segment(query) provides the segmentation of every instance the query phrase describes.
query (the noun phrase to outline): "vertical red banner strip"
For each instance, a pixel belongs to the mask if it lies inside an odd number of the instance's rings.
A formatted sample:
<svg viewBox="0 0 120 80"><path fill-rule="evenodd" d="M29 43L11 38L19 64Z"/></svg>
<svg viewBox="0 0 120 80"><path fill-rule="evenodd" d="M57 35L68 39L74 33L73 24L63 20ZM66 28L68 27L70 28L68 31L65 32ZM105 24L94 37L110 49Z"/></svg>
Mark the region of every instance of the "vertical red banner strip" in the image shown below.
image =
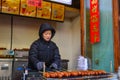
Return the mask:
<svg viewBox="0 0 120 80"><path fill-rule="evenodd" d="M93 43L100 42L100 27L99 29L100 25L100 18L99 5L99 1L97 0L90 0L90 43L95 44Z"/></svg>

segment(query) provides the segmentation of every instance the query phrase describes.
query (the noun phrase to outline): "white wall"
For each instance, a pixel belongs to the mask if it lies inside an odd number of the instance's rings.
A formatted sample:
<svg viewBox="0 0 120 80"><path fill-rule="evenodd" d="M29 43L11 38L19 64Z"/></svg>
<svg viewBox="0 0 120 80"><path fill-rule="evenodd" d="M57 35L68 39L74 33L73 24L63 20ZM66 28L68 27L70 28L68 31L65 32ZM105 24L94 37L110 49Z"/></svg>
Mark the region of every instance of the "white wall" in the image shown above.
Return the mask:
<svg viewBox="0 0 120 80"><path fill-rule="evenodd" d="M79 55L80 57L81 51L81 41L80 37L81 39L80 35L81 37L80 32L80 17L76 17L72 22L72 54L71 59L72 57L71 61L72 65L71 65L73 69L76 69L77 67L77 61ZM74 67L74 65L75 65L75 66Z"/></svg>
<svg viewBox="0 0 120 80"><path fill-rule="evenodd" d="M80 38L80 17L76 17L75 19L71 21L72 20L66 19L65 19L64 23L57 23L57 29L56 27L57 32L56 36L53 40L58 44L61 54L62 58L65 59L69 59L69 67L67 67L71 70L76 69L77 65L77 59L80 54L80 48L81 50L80 45L80 41L81 43Z"/></svg>
<svg viewBox="0 0 120 80"><path fill-rule="evenodd" d="M10 26L10 16L8 16L0 15L0 47L5 47L9 49L10 45L10 38L11 40L10 36L10 32L11 34L10 29L11 31Z"/></svg>
<svg viewBox="0 0 120 80"><path fill-rule="evenodd" d="M29 48L31 43L38 38L38 35L39 25L44 22L47 22L53 25L56 30L56 34L53 39L53 40L59 47L60 52L62 60L63 59L69 59L69 69L76 69L77 61L77 59L80 54L80 23L80 17L76 17L74 20L64 19L66 20L62 23L60 22L50 21L38 19L29 18L16 16L16 18L14 15L13 20L13 49L16 48L20 49L23 48ZM10 19L11 19L9 15L6 15L0 14L0 47L7 47L5 48L10 49L10 29L11 25Z"/></svg>

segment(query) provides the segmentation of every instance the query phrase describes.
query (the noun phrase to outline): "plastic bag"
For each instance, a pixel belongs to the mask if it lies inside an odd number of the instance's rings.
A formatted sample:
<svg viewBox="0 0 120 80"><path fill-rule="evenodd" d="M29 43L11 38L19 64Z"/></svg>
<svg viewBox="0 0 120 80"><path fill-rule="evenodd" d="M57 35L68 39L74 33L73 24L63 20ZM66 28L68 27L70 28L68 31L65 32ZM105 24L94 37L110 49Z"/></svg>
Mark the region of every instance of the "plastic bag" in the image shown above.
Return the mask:
<svg viewBox="0 0 120 80"><path fill-rule="evenodd" d="M78 61L77 70L88 70L88 67L87 58L83 57L84 56L79 56Z"/></svg>

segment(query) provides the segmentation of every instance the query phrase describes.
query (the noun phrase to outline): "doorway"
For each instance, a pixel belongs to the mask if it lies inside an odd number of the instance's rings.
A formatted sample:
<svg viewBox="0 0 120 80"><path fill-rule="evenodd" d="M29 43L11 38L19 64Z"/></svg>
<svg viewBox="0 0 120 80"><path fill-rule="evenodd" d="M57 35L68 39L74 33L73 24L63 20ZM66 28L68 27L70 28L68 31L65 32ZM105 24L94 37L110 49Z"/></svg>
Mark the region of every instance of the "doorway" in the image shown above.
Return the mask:
<svg viewBox="0 0 120 80"><path fill-rule="evenodd" d="M120 17L119 19L120 13L120 1L118 0L112 0L113 9L112 7L113 11L111 12L113 12L112 16L113 14L113 37L114 35L113 39L114 38L113 42L114 44L113 49L114 47L114 55L113 53L114 57L114 70L117 71L119 66L120 66ZM84 35L85 31L84 28L84 16L83 18L84 12L84 7L81 7L80 11L81 9L81 15L83 16L80 17L82 22L81 23L81 35ZM84 53L86 46L86 44L84 44L85 42L84 43L85 39L84 41L85 36L82 36L81 39L82 39L81 42L81 54L84 55L85 55L85 51ZM83 5L84 6L84 0L80 0L81 4L81 6Z"/></svg>

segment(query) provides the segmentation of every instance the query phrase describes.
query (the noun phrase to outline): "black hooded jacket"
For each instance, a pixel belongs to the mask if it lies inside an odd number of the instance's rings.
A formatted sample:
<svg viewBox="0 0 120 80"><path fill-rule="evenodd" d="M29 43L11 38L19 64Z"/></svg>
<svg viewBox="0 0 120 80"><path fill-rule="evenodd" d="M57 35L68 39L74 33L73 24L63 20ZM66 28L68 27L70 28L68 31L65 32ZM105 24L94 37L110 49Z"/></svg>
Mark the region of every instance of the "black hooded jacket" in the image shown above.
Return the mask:
<svg viewBox="0 0 120 80"><path fill-rule="evenodd" d="M37 63L40 62L45 62L46 67L48 67L49 68L51 64L55 63L58 67L59 69L60 65L60 62L61 58L60 57L59 50L56 44L52 41L51 40L49 41L48 42L44 40L42 36L43 32L47 30L51 30L52 34L52 37L51 38L54 36L55 32L54 28L50 25L46 23L42 24L41 25L39 31L39 36L40 38L32 43L32 44L29 51L29 58L28 67L33 70L37 70Z"/></svg>

